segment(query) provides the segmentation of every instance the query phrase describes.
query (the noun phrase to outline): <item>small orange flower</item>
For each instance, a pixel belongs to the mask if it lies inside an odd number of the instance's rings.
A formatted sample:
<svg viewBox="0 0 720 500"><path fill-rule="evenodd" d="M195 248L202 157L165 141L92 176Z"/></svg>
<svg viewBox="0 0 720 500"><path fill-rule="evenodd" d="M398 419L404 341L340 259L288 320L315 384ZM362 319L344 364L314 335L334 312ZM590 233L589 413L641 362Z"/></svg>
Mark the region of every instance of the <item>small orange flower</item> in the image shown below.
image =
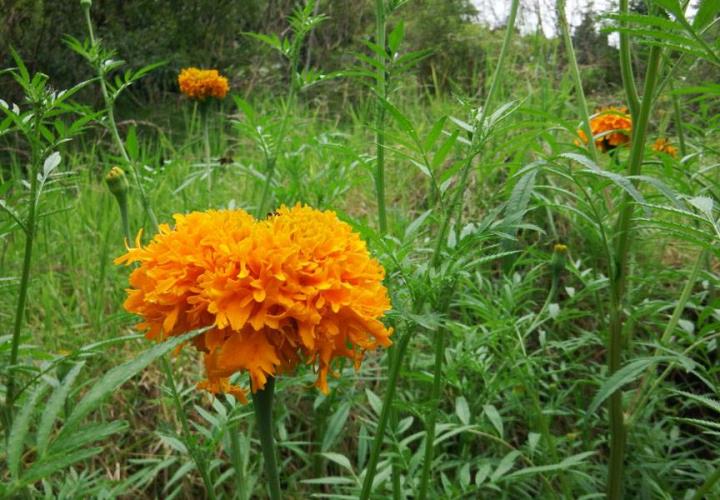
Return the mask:
<svg viewBox="0 0 720 500"><path fill-rule="evenodd" d="M596 147L602 152L606 152L629 142L632 129L632 120L625 107L608 107L599 110L597 113L590 117L590 126L592 135L595 139ZM575 141L576 145L587 144L589 140L583 129L577 131L580 140Z"/></svg>
<svg viewBox="0 0 720 500"><path fill-rule="evenodd" d="M204 70L193 67L182 69L178 77L178 82L181 92L192 99L203 100L210 96L221 100L227 95L229 88L228 80L215 69Z"/></svg>
<svg viewBox="0 0 720 500"><path fill-rule="evenodd" d="M658 138L651 147L654 151L667 154L674 158L678 157L677 156L678 150L675 146L672 146L666 138Z"/></svg>
<svg viewBox="0 0 720 500"><path fill-rule="evenodd" d="M132 273L125 308L144 317L138 328L147 332L148 338L160 340L202 327L210 328L194 339L193 344L203 352L207 379L197 385L214 393L229 393L244 401L246 392L228 381L234 373L249 372L253 391L264 388L268 377L292 371L302 359L318 367L317 387L328 393L327 376L336 357L349 358L358 369L366 351L389 345L392 332L379 320L390 307L387 291L382 284L384 269L370 256L365 244L349 225L340 221L333 212L323 212L299 205L290 209L283 207L268 219L256 222L244 211L213 211L177 216L174 230L164 224L150 244L143 248L139 242L115 263L141 262Z"/></svg>

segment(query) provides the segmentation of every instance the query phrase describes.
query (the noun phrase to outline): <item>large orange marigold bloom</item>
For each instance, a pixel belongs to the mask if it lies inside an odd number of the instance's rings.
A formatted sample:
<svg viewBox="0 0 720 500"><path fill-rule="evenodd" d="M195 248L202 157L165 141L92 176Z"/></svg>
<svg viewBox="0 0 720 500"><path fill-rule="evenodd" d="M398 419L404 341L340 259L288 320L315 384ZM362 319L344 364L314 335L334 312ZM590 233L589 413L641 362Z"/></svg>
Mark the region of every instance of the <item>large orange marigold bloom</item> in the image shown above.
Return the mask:
<svg viewBox="0 0 720 500"><path fill-rule="evenodd" d="M181 70L178 77L178 82L181 92L192 99L203 100L209 97L222 99L227 95L229 88L228 80L215 69L210 69L206 70L190 67Z"/></svg>
<svg viewBox="0 0 720 500"><path fill-rule="evenodd" d="M590 126L592 135L595 139L596 147L602 152L607 152L630 141L632 128L632 120L625 107L608 107L599 110L598 112L590 117ZM588 144L588 139L583 129L579 129L577 132L582 143ZM580 145L580 140L575 143Z"/></svg>
<svg viewBox="0 0 720 500"><path fill-rule="evenodd" d="M652 148L654 151L667 154L674 158L677 158L678 149L674 146L670 144L666 138L659 138L653 143Z"/></svg>
<svg viewBox="0 0 720 500"><path fill-rule="evenodd" d="M308 207L297 206L291 209L283 207L269 219L256 222L243 211L214 211L177 216L174 230L165 225L150 244L143 248L138 244L115 262L120 263L141 262L131 275L125 308L142 316L144 320L137 326L158 341L202 326L211 328L193 340L194 345L203 352L207 379L198 385L213 392L228 392L244 400L244 389L230 384L229 379L234 373L249 372L253 391L264 388L268 377L293 370L301 360L317 366L318 374L316 384L323 392L328 393L327 374L331 373L333 360L340 357L349 358L358 369L365 351L390 345L391 332L379 320L391 305L383 283L384 269L370 255L365 244L349 225L340 221L333 212L321 212Z"/></svg>

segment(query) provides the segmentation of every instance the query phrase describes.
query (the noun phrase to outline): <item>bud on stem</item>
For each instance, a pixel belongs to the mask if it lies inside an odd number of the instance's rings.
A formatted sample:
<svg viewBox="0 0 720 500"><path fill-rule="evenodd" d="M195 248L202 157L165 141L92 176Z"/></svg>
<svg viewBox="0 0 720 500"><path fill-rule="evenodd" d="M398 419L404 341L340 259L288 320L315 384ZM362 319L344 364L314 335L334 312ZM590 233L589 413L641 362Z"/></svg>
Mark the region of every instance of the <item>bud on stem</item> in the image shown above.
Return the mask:
<svg viewBox="0 0 720 500"><path fill-rule="evenodd" d="M129 224L128 215L128 210L127 193L130 186L124 171L120 167L114 166L106 176L105 180L109 190L113 195L117 201L121 216L124 235L127 244L132 241Z"/></svg>

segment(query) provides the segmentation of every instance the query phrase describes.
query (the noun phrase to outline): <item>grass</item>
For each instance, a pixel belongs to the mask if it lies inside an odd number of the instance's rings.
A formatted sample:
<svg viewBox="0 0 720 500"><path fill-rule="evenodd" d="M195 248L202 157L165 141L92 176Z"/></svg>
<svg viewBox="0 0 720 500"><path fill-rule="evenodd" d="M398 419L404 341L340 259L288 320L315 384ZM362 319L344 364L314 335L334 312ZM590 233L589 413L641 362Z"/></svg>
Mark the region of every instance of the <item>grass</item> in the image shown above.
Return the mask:
<svg viewBox="0 0 720 500"><path fill-rule="evenodd" d="M280 205L300 203L334 210L360 232L385 269L394 307L386 319L407 342L405 356L388 359L397 348L368 355L360 371L342 364L327 396L314 389L311 366L277 378L273 422L283 494L288 498L358 496L366 476L375 438L380 445L376 475L368 480L374 497L414 497L427 479L428 498L602 497L606 491L611 439L607 402L625 411L626 454L615 485L628 496L679 498L717 494L718 371L717 366L717 137L716 94L699 92L660 95L648 113L650 138L682 130L686 156L674 158L650 150L651 139L619 151L617 160L573 144L583 115L574 99L581 71L549 73L544 60L527 66L522 46L511 46L495 102L484 110L482 151L472 151L478 109L486 96L445 95L416 89L409 74L389 79L388 104L379 113L375 94L338 108L316 106L317 89L282 100L271 93L226 100L208 115L212 184L208 184L203 124L190 103L178 99L142 118L120 100L117 127L159 223L172 223L172 213L231 207L268 211ZM112 262L124 249L119 214L103 180L109 166L125 163L110 135L97 123L65 143L51 146L63 159L50 176L42 194L17 367L8 366L10 335L2 337L3 380L12 371L21 392L11 409L20 438L5 440L0 458L21 470L2 469L3 493L20 496L183 498L207 495L197 463L207 463L207 480L217 498L264 498L266 486L252 407L195 390L202 371L199 355L190 346L169 360L182 411L176 411L172 387L157 361L151 364L150 343L132 335L136 318L122 310L128 271ZM44 460L34 446L47 404L28 405L38 387L55 394L79 359L85 362L52 422L50 444L61 438L80 401L108 389L85 418L87 439L98 451L71 462ZM25 239L17 223L4 211L0 223L0 319L14 322ZM25 139L15 132L4 135L3 200L22 215L27 202ZM627 250L628 281L623 295L612 273L618 219L633 222ZM387 235L378 224L376 138L382 125ZM384 436L377 432L392 362L398 363L397 385ZM130 228L155 232L135 188L130 193ZM623 317L618 334L619 362L607 369L608 331L614 307ZM628 178L624 165L643 148L642 177ZM588 96L591 106L624 101L621 88L611 96ZM131 379L108 380L109 368L123 365ZM428 421L433 423L433 453L427 454ZM46 464L46 474L34 479L35 463ZM330 96L339 79L322 84ZM567 255L553 248L558 242L567 245Z"/></svg>

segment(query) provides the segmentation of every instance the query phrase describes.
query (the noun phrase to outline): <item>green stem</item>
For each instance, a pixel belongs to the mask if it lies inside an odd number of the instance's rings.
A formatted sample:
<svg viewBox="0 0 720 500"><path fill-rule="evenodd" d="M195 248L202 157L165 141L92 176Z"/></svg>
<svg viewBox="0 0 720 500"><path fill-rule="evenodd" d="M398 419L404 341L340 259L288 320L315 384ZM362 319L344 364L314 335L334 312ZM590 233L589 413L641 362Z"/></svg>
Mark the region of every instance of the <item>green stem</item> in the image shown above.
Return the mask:
<svg viewBox="0 0 720 500"><path fill-rule="evenodd" d="M130 158L126 150L118 130L114 114L114 104L109 94L106 81L106 75L102 65L104 61L94 61L98 75L102 94L108 119L108 124L112 136L123 159L129 167L141 198L141 203L153 226L157 227L158 223L157 219L150 205L134 162ZM90 14L90 5L83 4L85 17L90 40L93 47L97 46Z"/></svg>
<svg viewBox="0 0 720 500"><path fill-rule="evenodd" d="M385 112L384 101L387 97L386 80L386 28L384 0L376 0L376 44L382 52L377 54L378 67L376 71L376 90L377 94L376 111L376 169L375 182L378 211L378 221L380 234L384 235L387 230L387 221L385 199L385 183L384 179L385 171L384 153L385 141Z"/></svg>
<svg viewBox="0 0 720 500"><path fill-rule="evenodd" d="M370 455L366 469L362 488L360 496L360 500L367 500L370 496L378 462L384 439L386 427L391 413L393 399L399 375L400 367L410 339L411 330L407 328L400 339L396 348L395 348L387 383L387 386L379 419Z"/></svg>
<svg viewBox="0 0 720 500"><path fill-rule="evenodd" d="M271 500L280 500L281 494L279 476L275 454L275 447L272 432L272 411L273 397L275 381L274 377L269 377L264 388L252 393L253 402L264 461L268 489Z"/></svg>
<svg viewBox="0 0 720 500"><path fill-rule="evenodd" d="M611 283L609 339L608 352L608 376L611 376L620 369L621 359L623 323L623 308L628 275L628 268L631 246L632 219L634 206L629 195L624 191L621 205L622 209L617 224L617 245ZM622 405L622 390L617 390L609 397L610 443L610 454L607 485L607 495L610 500L619 500L622 496L622 488L626 434ZM634 123L632 146L628 163L628 175L633 176L640 176L644 152L647 128L652 104L662 49L653 45L649 56L642 101L637 119Z"/></svg>
<svg viewBox="0 0 720 500"><path fill-rule="evenodd" d="M473 163L473 161L481 151L484 144L487 139L487 135L484 128L491 104L497 91L498 85L513 33L519 5L519 0L512 0L510 12L507 23L505 35L498 60L486 99L476 123L476 129L472 139L471 151L466 159L461 171L460 180L449 205L438 234L432 260L433 268L440 264L442 253L445 247L448 232L453 214L457 211L457 220L461 219L463 208L463 197Z"/></svg>
<svg viewBox="0 0 720 500"><path fill-rule="evenodd" d="M630 38L628 33L620 32L619 36L620 42L620 46L619 50L621 75L629 109L633 120L636 119L640 104L634 77L630 48ZM619 13L622 15L627 15L629 11L629 4L628 0L620 0L619 5ZM625 27L626 22L622 21L621 27Z"/></svg>
<svg viewBox="0 0 720 500"><path fill-rule="evenodd" d="M566 5L566 0L558 0L556 8L557 12L557 16L562 33L564 44L571 69L578 98L578 106L584 131L588 140L589 148L591 156L594 162L598 163L597 151L590 124L590 116L575 53L570 33L565 11Z"/></svg>
<svg viewBox="0 0 720 500"><path fill-rule="evenodd" d="M684 136L684 125L683 125L681 109L678 95L674 91L674 86L671 81L670 86L673 106L674 116L674 123L676 128L679 144L680 155L682 159L687 153Z"/></svg>
<svg viewBox="0 0 720 500"><path fill-rule="evenodd" d="M36 106L33 123L33 129L35 136L32 142L32 157L29 174L30 178L29 212L25 224L25 244L21 277L13 331L12 336L7 385L6 386L6 439L8 439L13 420L15 391L15 366L18 360L20 337L24 320L30 278L30 274L36 226L38 179L42 153L40 146L40 129L42 118L40 106Z"/></svg>
<svg viewBox="0 0 720 500"><path fill-rule="evenodd" d="M235 477L236 497L240 500L246 500L248 496L247 497L246 487L247 481L245 477L245 473L244 462L242 458L242 454L239 437L239 421L233 425L229 425L228 429L230 442L230 451Z"/></svg>
<svg viewBox="0 0 720 500"><path fill-rule="evenodd" d="M195 443L191 436L189 423L178 391L174 379L172 369L169 362L164 355L161 360L169 385L172 398L178 415L180 420L182 431L185 437L185 444L191 457L195 463L198 470L202 478L206 491L207 497L212 500L216 498L213 485L206 462L203 457L201 452L195 445Z"/></svg>
<svg viewBox="0 0 720 500"><path fill-rule="evenodd" d="M207 180L207 187L208 195L210 195L212 188L212 173L211 156L209 134L209 103L202 103L202 105L203 134L204 152Z"/></svg>
<svg viewBox="0 0 720 500"><path fill-rule="evenodd" d="M133 240L129 224L128 209L127 196L122 197L118 198L118 206L120 211L123 230L127 245L131 244Z"/></svg>
<svg viewBox="0 0 720 500"><path fill-rule="evenodd" d="M426 500L429 482L432 475L431 470L432 464L434 457L434 445L435 429L437 417L437 407L440 401L440 395L442 383L442 364L445 347L445 329L441 328L435 334L435 351L434 374L432 390L430 400L430 410L425 424L426 430L424 456L424 460L418 496L419 500Z"/></svg>
<svg viewBox="0 0 720 500"><path fill-rule="evenodd" d="M720 482L720 467L718 467L706 480L703 484L695 493L692 498L692 500L701 500L705 498L711 498L706 495L719 480Z"/></svg>
<svg viewBox="0 0 720 500"><path fill-rule="evenodd" d="M289 120L290 111L294 104L295 88L294 83L291 82L288 94L286 106L284 110L278 135L276 137L276 143L275 150L272 155L267 157L266 162L266 176L261 199L256 212L256 218L264 218L266 214L266 206L270 193L273 177L276 169L277 159L282 153L285 140L285 134Z"/></svg>

